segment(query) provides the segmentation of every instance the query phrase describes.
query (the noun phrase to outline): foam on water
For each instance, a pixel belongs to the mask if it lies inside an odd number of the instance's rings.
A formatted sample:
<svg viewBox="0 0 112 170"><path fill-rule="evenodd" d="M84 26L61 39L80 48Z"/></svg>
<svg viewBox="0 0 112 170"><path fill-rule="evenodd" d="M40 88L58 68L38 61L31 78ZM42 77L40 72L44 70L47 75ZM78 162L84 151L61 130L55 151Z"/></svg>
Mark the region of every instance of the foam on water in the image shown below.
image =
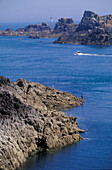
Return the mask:
<svg viewBox="0 0 112 170"><path fill-rule="evenodd" d="M112 54L95 54L83 53L79 55L77 55L75 52L74 55L78 56L99 56L108 57L112 57Z"/></svg>

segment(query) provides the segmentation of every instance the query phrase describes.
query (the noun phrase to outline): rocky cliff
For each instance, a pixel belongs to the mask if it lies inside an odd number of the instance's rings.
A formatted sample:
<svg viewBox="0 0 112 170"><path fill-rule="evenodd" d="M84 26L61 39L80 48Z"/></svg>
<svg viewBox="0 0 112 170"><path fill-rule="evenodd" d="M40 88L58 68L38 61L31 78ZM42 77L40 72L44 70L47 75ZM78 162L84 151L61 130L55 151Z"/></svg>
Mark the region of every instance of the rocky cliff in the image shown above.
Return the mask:
<svg viewBox="0 0 112 170"><path fill-rule="evenodd" d="M99 22L99 16L93 12L89 11L85 11L81 20L81 22L80 22L76 31L86 31L90 29L94 29L95 27L100 25Z"/></svg>
<svg viewBox="0 0 112 170"><path fill-rule="evenodd" d="M77 30L75 31L82 31L93 30L97 27L112 27L112 15L108 15L102 16L101 17L94 13L95 12L89 11L85 11L81 21L78 26Z"/></svg>
<svg viewBox="0 0 112 170"><path fill-rule="evenodd" d="M89 11L85 11L81 21L76 29L76 31L73 31L62 34L54 43L72 43L76 44L93 45L111 45L112 43L112 15L107 15L99 17L98 15L93 12Z"/></svg>
<svg viewBox="0 0 112 170"><path fill-rule="evenodd" d="M46 150L57 147L61 147L79 141L82 137L78 134L84 132L84 130L79 129L76 121L76 117L70 117L66 116L63 112L54 110L59 109L71 107L80 105L85 101L71 94L54 89L47 86L46 87L38 83L28 82L26 80L20 79L15 82L10 82L9 78L0 77L0 170L7 170L11 169L13 170L20 166L26 159L29 155L39 151Z"/></svg>

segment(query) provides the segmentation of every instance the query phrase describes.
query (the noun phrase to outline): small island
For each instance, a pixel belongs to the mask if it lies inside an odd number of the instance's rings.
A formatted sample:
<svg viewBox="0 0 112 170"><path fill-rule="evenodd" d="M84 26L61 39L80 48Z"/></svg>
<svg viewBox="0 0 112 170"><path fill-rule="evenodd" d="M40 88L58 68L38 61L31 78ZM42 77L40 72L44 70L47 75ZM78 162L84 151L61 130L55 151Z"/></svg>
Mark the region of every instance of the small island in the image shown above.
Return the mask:
<svg viewBox="0 0 112 170"><path fill-rule="evenodd" d="M43 86L42 84L24 80L25 79L20 79L15 82L11 82L9 79L2 76L0 79L0 139L0 170L7 170L11 169L14 170L19 167L23 163L25 162L28 156L32 155L37 152L46 151L53 148L66 146L66 145L78 142L80 139L84 139L79 135L85 131L80 129L79 129L76 121L77 117L67 116L61 110L74 107L75 106L80 106L84 101L84 99L76 97L70 93L64 92L57 90L53 87Z"/></svg>
<svg viewBox="0 0 112 170"><path fill-rule="evenodd" d="M59 38L53 43L57 43L66 44L66 43L70 44L93 45L112 45L112 15L109 15L99 16L95 13L91 11L85 11L82 18L80 23L79 24L75 24L72 18L62 18L57 20L59 21L55 24L54 29L48 24L44 23L44 22L41 24L29 25L24 28L19 28L15 31L14 31L10 28L8 28L5 30L0 31L0 36L28 36L28 37L33 39L46 38Z"/></svg>

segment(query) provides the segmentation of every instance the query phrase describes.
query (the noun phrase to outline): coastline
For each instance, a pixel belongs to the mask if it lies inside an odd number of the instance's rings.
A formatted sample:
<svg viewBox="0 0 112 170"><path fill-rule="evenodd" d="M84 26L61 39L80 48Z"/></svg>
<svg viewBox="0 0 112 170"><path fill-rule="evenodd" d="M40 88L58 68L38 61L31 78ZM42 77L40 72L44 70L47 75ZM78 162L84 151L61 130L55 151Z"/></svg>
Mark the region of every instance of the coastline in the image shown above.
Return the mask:
<svg viewBox="0 0 112 170"><path fill-rule="evenodd" d="M83 17L82 18L79 24L75 24L72 18L64 18L58 19L58 21L53 28L48 24L47 24L44 22L41 23L43 24L37 24L33 25L33 24L28 25L23 28L19 28L15 31L14 31L10 28L8 28L5 30L0 31L0 36L29 36L27 37L32 39L47 38L57 38L57 40L53 42L57 44L63 44L90 45L112 45L112 15L109 15L99 16L95 13L91 11L84 11Z"/></svg>
<svg viewBox="0 0 112 170"><path fill-rule="evenodd" d="M69 93L63 92L50 87L41 85L40 83L28 82L26 80L20 79L15 82L10 82L9 78L0 77L0 118L0 127L1 127L0 131L1 135L0 140L0 169L15 169L21 165L26 159L29 155L42 150L46 150L58 147L62 147L79 141L84 138L82 138L79 133L84 133L84 130L79 129L76 121L76 117L69 117L65 115L62 111L57 111L62 109L70 108L81 105L84 101L83 99L76 97Z"/></svg>

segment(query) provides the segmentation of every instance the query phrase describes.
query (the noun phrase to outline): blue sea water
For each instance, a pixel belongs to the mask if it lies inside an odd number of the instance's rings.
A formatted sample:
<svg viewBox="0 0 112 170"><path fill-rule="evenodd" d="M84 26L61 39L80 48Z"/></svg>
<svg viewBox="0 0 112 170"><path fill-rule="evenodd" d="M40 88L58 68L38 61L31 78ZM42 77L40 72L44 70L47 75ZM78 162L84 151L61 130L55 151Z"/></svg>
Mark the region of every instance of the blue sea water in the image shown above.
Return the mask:
<svg viewBox="0 0 112 170"><path fill-rule="evenodd" d="M18 37L0 37L0 76L2 75L8 77L11 81L15 81L20 78L23 78L29 81L39 82L45 85L52 87L52 85L59 90L70 92L79 97L80 97L83 92L85 102L82 106L76 107L70 110L65 111L67 115L77 116L77 120L80 127L85 130L85 134L81 134L85 139L76 144L71 145L48 153L42 153L29 159L20 170L73 170L77 170L84 169L82 170L93 169L112 169L112 46L90 46L67 44L55 44L51 43L56 39L41 39L33 40L26 37L21 37L21 39ZM84 55L78 56L73 54L79 49Z"/></svg>

